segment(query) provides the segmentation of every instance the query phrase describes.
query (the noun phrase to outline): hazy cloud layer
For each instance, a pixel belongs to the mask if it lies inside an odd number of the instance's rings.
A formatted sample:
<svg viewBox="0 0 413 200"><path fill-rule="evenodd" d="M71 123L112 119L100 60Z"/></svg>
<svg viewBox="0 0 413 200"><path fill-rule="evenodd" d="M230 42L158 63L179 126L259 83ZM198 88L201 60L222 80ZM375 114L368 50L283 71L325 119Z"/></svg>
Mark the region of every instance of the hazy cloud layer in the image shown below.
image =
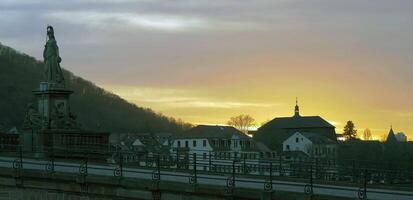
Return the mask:
<svg viewBox="0 0 413 200"><path fill-rule="evenodd" d="M226 1L216 0L205 1L187 0L80 0L65 1L45 0L1 0L0 5L0 42L41 59L47 23L55 26L56 37L63 57L63 66L77 74L109 88L130 100L169 114L195 122L224 123L229 116L240 113L250 113L262 121L275 116L290 115L295 96L300 96L308 114L324 116L341 127L350 118L361 128L368 127L373 130L386 130L390 123L406 132L413 132L411 123L413 108L411 104L413 84L411 80L413 59L413 0L377 0L373 1L347 0L258 0L250 1L230 0ZM160 94L146 93L142 96L129 95L129 87L145 88L162 93L166 90L176 91L158 98Z"/></svg>

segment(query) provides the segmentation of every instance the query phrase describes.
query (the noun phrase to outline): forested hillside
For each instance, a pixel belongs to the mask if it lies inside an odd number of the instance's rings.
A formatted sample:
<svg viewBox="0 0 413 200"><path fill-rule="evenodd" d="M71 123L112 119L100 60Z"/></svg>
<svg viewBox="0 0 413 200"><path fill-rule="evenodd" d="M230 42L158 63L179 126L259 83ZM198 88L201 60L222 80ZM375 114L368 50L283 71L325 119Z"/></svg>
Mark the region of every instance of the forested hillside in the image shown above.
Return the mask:
<svg viewBox="0 0 413 200"><path fill-rule="evenodd" d="M77 115L78 120L84 129L114 132L132 132L136 133L149 132L168 132L177 133L187 128L189 124L184 123L180 120L176 120L156 113L150 109L146 108L142 108L128 102L118 96L104 90L98 87L91 82L76 76L68 71L64 70L64 74L67 87L75 91L71 98L71 108L73 113ZM22 124L23 119L27 110L27 105L35 100L31 92L38 87L39 82L43 76L44 68L42 62L38 61L32 57L21 53L0 43L0 127L7 129L15 126L19 128Z"/></svg>

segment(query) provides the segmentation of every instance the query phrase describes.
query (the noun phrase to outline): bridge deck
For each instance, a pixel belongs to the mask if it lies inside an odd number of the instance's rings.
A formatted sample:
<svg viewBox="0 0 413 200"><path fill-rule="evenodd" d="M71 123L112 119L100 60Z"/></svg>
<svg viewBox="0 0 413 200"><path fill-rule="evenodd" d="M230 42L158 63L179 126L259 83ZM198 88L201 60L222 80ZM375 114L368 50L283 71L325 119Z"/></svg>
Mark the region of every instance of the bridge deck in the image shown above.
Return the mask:
<svg viewBox="0 0 413 200"><path fill-rule="evenodd" d="M49 161L24 158L21 166L20 160L12 157L0 157L0 168L14 168L17 172L21 170L40 171L38 172L50 171L87 176L87 175L111 177L116 176L121 176L125 178L133 178L160 182L165 181L185 184L219 186L226 189L224 191L230 194L235 189L265 190L270 191L281 192L305 193L317 195L323 195L350 198L357 198L360 191L360 187L338 185L313 183L311 184L307 181L293 181L276 179L276 177L258 176L247 176L227 174L213 174L200 171L194 171L190 170L186 171L173 171L165 169L155 168L140 168L124 167L120 170L116 165L92 164L82 165L78 163L62 162L53 162L53 166ZM366 189L368 199L381 200L409 200L413 199L413 191L406 191L394 189L375 188L370 187Z"/></svg>

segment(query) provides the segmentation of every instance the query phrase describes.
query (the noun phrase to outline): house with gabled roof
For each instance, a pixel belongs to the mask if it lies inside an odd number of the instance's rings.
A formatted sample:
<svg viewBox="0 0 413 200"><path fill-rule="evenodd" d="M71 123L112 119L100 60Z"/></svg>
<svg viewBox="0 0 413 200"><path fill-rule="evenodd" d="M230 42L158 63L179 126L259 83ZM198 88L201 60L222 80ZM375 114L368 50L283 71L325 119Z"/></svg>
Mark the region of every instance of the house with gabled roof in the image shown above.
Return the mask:
<svg viewBox="0 0 413 200"><path fill-rule="evenodd" d="M175 137L172 143L172 148L175 154L184 150L188 154L187 158L192 159L196 158L202 166L199 170L209 170L221 172L226 171L228 172L233 169L231 167L233 161L248 160L248 162L258 162L258 160L267 157L275 156L275 152L273 152L262 143L254 141L251 137L231 126L199 125Z"/></svg>
<svg viewBox="0 0 413 200"><path fill-rule="evenodd" d="M337 152L337 141L334 141L324 136L318 134L305 132L297 132L283 142L283 152L287 154L294 152L301 152L309 158L324 158L335 159Z"/></svg>
<svg viewBox="0 0 413 200"><path fill-rule="evenodd" d="M157 156L160 156L160 161L169 165L170 157L170 147L168 141L162 137L171 134L165 134L163 133L158 135L157 133L142 133L140 134L124 134L120 140L118 154L113 155L114 162L119 162L120 154L121 152L122 156L123 163L133 163L137 165L141 165L146 166L150 163L154 164L156 162Z"/></svg>
<svg viewBox="0 0 413 200"><path fill-rule="evenodd" d="M282 152L282 144L286 139L290 137L297 132L306 132L311 133L325 137L333 141L337 141L335 127L324 119L319 116L301 116L299 110L298 101L296 104L294 111L294 115L291 117L277 117L260 127L254 137L255 140L265 143L269 148L278 152Z"/></svg>

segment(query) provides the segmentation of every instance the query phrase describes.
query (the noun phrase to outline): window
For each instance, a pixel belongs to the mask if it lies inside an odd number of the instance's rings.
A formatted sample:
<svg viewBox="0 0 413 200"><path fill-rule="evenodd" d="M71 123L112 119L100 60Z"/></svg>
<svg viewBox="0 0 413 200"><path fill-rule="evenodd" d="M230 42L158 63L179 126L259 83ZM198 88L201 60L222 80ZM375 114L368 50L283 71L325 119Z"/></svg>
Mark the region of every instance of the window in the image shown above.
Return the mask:
<svg viewBox="0 0 413 200"><path fill-rule="evenodd" d="M177 147L181 147L181 141L177 141Z"/></svg>
<svg viewBox="0 0 413 200"><path fill-rule="evenodd" d="M203 147L206 147L207 141L208 140L203 140Z"/></svg>
<svg viewBox="0 0 413 200"><path fill-rule="evenodd" d="M290 150L290 146L288 145L286 145L286 149L289 150Z"/></svg>
<svg viewBox="0 0 413 200"><path fill-rule="evenodd" d="M296 141L297 144L299 142L299 138L297 136Z"/></svg>
<svg viewBox="0 0 413 200"><path fill-rule="evenodd" d="M188 141L185 141L185 147L189 147Z"/></svg>
<svg viewBox="0 0 413 200"><path fill-rule="evenodd" d="M193 147L196 147L197 145L197 141L195 140L193 140Z"/></svg>

